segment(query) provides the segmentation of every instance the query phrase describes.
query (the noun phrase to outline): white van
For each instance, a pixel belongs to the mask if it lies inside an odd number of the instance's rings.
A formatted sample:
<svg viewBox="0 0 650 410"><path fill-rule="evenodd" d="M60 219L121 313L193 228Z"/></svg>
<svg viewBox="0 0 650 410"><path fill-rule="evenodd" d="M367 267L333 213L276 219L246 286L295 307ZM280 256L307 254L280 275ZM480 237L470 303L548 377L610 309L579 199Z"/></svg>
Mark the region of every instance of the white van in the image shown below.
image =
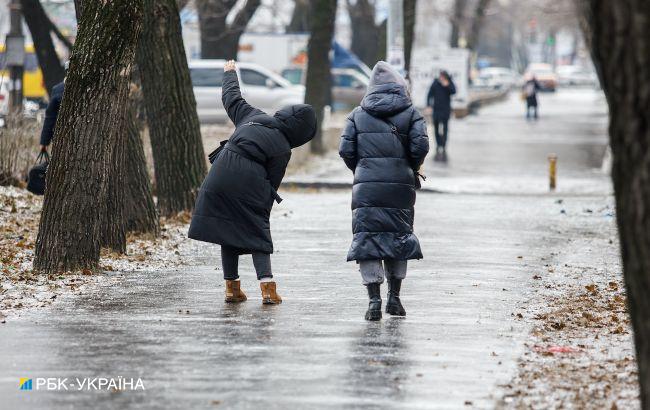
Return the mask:
<svg viewBox="0 0 650 410"><path fill-rule="evenodd" d="M242 94L249 104L266 112L271 115L280 109L289 105L304 103L305 86L295 86L280 76L257 64L237 62L237 68ZM199 119L202 123L217 122L226 122L228 118L221 100L221 90L225 60L190 60L189 66L197 107Z"/></svg>

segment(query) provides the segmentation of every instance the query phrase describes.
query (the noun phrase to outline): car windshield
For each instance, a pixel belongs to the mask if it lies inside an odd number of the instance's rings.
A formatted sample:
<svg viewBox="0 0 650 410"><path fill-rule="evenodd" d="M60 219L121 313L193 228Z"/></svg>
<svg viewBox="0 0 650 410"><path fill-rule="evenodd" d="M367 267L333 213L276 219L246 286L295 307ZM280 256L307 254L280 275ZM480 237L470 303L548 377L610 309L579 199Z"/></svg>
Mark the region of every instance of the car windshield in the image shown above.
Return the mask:
<svg viewBox="0 0 650 410"><path fill-rule="evenodd" d="M223 79L223 70L220 68L190 68L190 74L193 86L198 87L221 87Z"/></svg>

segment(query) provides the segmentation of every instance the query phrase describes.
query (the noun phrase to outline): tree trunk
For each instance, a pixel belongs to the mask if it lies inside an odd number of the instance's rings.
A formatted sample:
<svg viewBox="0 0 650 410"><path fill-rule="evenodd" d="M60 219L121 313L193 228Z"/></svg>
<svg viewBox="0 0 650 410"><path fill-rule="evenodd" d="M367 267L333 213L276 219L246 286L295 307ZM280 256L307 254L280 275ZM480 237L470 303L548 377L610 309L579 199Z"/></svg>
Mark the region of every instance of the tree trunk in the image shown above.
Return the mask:
<svg viewBox="0 0 650 410"><path fill-rule="evenodd" d="M21 0L21 4L25 21L31 34L39 64L43 74L46 89L49 94L54 86L63 81L65 75L65 71L61 64L55 49L51 34L52 23L46 14L39 0Z"/></svg>
<svg viewBox="0 0 650 410"><path fill-rule="evenodd" d="M648 67L648 50L650 46L650 8L645 0L610 1L606 0L581 0L581 8L587 24L586 38L591 45L592 53L608 102L610 114L609 134L613 157L612 175L616 199L616 209L629 311L633 327L638 366L642 409L650 409L650 71Z"/></svg>
<svg viewBox="0 0 650 410"><path fill-rule="evenodd" d="M132 92L123 122L126 135L126 164L125 205L124 210L126 232L150 233L158 237L160 230L158 216L153 199L151 185L147 168L143 145L138 124L135 97L135 87L132 87Z"/></svg>
<svg viewBox="0 0 650 410"><path fill-rule="evenodd" d="M127 136L123 129L124 121L128 107L128 101L125 101L125 108L121 108L121 116L116 118L120 125L115 127L114 135L112 139L113 143L113 152L108 174L106 202L103 208L104 214L102 218L101 239L101 246L108 248L115 252L122 254L126 253L125 188L125 167L126 163L125 156Z"/></svg>
<svg viewBox="0 0 650 410"><path fill-rule="evenodd" d="M452 27L450 39L450 45L453 49L459 47L459 43L461 30L464 20L464 16L465 10L467 4L467 0L455 0L453 14L451 18L451 25Z"/></svg>
<svg viewBox="0 0 650 410"><path fill-rule="evenodd" d="M385 58L386 43L385 42L385 35L383 36L384 42L380 41L382 37L381 29L386 30L385 24L377 24L375 21L375 5L368 0L357 0L354 2L347 0L347 7L351 22L352 36L350 49L362 61L367 65L371 67L375 65L377 61Z"/></svg>
<svg viewBox="0 0 650 410"><path fill-rule="evenodd" d="M145 9L144 28L138 52L138 62L143 89L145 108L153 154L159 210L161 215L168 216L193 208L196 195L206 173L206 165L195 101L187 60L183 44L179 12L175 0L144 0Z"/></svg>
<svg viewBox="0 0 650 410"><path fill-rule="evenodd" d="M239 40L250 20L261 3L261 0L247 0L241 9L239 10L230 24L227 23L227 18L231 11L237 4L237 0L196 0L197 13L199 18L199 26L201 41L201 57L204 59L237 59Z"/></svg>
<svg viewBox="0 0 650 410"><path fill-rule="evenodd" d="M311 4L309 0L294 0L294 9L292 13L292 17L290 22L285 29L286 33L302 33L309 32L310 26Z"/></svg>
<svg viewBox="0 0 650 410"><path fill-rule="evenodd" d="M416 0L404 0L403 4L404 16L404 39L405 69L408 75L410 68L412 50L416 20L416 6L417 8Z"/></svg>
<svg viewBox="0 0 650 410"><path fill-rule="evenodd" d="M36 271L47 273L97 268L103 231L103 221L109 207L113 206L114 199L108 196L110 174L114 158L115 142L127 100L129 74L132 69L138 37L141 28L142 2L135 0L115 0L108 2L85 2L84 13L71 59L66 88L57 123L50 165L48 169L46 190L36 245L34 267Z"/></svg>
<svg viewBox="0 0 650 410"><path fill-rule="evenodd" d="M334 30L337 5L337 0L316 0L312 2L311 33L308 44L308 64L306 76L306 87L305 102L312 105L315 111L318 124L316 135L311 143L311 151L315 153L320 154L324 152L324 147L322 135L323 128L324 108L331 100L331 66L329 56Z"/></svg>
<svg viewBox="0 0 650 410"><path fill-rule="evenodd" d="M487 9L490 4L491 0L479 0L475 10L470 31L470 34L467 40L467 46L470 50L475 51L478 46L479 36L484 24Z"/></svg>

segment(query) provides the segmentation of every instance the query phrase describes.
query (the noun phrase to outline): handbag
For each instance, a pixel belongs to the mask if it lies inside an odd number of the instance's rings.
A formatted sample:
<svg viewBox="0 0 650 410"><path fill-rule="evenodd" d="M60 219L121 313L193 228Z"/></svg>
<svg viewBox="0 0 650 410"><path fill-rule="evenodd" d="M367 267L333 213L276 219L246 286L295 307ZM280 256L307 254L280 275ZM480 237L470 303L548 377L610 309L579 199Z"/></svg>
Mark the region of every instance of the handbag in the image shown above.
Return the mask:
<svg viewBox="0 0 650 410"><path fill-rule="evenodd" d="M44 195L45 190L46 174L49 162L49 155L47 151L41 151L38 156L35 164L30 170L28 174L28 179L27 190L31 192L36 195Z"/></svg>
<svg viewBox="0 0 650 410"><path fill-rule="evenodd" d="M402 145L408 160L411 165L412 161L409 155L410 151L408 147L408 136L404 134L399 133L398 128L389 120L385 118L379 118L383 121L390 126L391 132L399 140ZM426 180L426 176L420 173L419 170L412 168L415 175L415 180L414 184L416 191L422 188L420 179Z"/></svg>

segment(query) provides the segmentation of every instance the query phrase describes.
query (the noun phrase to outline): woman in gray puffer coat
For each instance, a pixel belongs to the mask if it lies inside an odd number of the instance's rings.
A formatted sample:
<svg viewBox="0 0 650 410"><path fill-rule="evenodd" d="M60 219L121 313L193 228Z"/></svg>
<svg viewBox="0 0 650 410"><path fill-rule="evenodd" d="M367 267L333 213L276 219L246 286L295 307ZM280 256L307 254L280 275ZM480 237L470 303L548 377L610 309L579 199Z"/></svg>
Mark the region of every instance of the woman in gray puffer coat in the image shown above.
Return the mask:
<svg viewBox="0 0 650 410"><path fill-rule="evenodd" d="M406 273L407 260L423 258L419 242L413 231L414 211L417 171L422 164L429 150L429 145L425 121L419 112L413 107L404 78L387 63L380 61L374 67L367 93L359 106L350 113L340 143L339 154L354 173L354 182L352 194L352 216L353 240L347 257L348 261L355 260L359 263L363 282L367 286L370 302L365 316L367 320L379 320L381 316L381 305L380 286L385 275L389 286L386 312L393 315L405 316L399 297L401 282Z"/></svg>

